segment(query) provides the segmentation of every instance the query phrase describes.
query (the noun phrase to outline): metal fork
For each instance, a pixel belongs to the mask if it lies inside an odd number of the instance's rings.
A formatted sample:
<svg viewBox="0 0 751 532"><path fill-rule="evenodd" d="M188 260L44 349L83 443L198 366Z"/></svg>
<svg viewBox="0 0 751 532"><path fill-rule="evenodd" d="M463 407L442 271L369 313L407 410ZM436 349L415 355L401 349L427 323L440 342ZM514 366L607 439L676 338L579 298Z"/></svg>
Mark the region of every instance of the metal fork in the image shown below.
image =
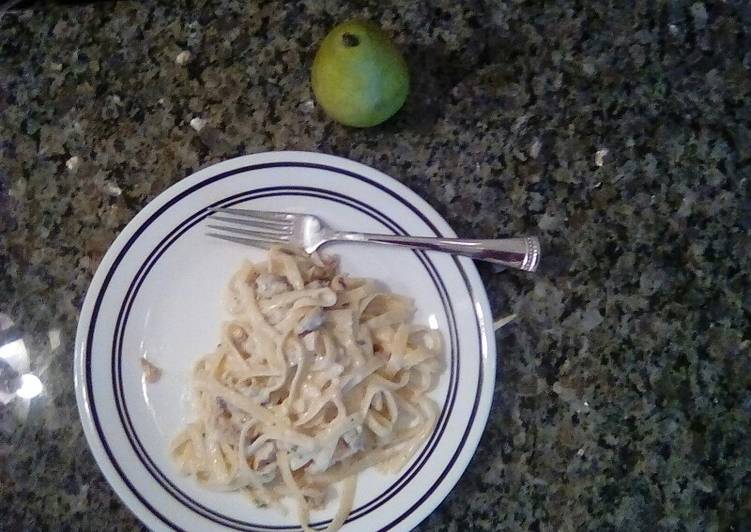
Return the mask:
<svg viewBox="0 0 751 532"><path fill-rule="evenodd" d="M241 244L262 248L285 244L302 247L310 254L324 244L333 241L368 242L393 245L425 250L440 251L504 265L508 267L528 271L536 271L540 258L540 247L538 239L530 236L515 238L477 240L449 238L399 236L336 231L325 224L321 219L314 215L229 208L211 208L211 221L224 222L223 226L209 223L208 227L216 231L208 233L209 236Z"/></svg>

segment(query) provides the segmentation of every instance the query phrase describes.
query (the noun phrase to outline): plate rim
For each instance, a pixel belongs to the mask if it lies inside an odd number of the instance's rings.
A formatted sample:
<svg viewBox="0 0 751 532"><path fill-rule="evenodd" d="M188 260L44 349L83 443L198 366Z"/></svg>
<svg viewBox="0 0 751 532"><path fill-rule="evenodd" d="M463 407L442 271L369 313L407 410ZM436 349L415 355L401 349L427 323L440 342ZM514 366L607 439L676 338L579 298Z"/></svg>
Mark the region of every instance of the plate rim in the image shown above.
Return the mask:
<svg viewBox="0 0 751 532"><path fill-rule="evenodd" d="M146 221L179 194L212 176L245 166L279 162L321 164L366 177L365 182L372 181L387 192L401 197L446 236L456 236L446 221L430 204L401 182L371 167L341 157L315 152L291 151L272 151L231 158L205 167L175 183L163 191L146 204L121 231L110 246L99 264L86 293L76 331L74 365L74 380L77 405L86 440L99 468L116 494L137 518L152 529L172 529L167 523L169 519L161 515L158 508L152 508L141 502L127 482L128 475L117 471L94 424L86 381L87 370L85 353L94 305L116 257L135 233L143 226ZM473 262L466 258L458 258L460 269L470 290L469 298L473 303L480 345L480 376L476 421L468 428L464 443L451 450L456 456L454 462L425 494L401 516L401 522L391 522L387 527L396 526L410 528L420 523L438 507L462 476L475 452L486 425L492 403L497 353L487 292Z"/></svg>

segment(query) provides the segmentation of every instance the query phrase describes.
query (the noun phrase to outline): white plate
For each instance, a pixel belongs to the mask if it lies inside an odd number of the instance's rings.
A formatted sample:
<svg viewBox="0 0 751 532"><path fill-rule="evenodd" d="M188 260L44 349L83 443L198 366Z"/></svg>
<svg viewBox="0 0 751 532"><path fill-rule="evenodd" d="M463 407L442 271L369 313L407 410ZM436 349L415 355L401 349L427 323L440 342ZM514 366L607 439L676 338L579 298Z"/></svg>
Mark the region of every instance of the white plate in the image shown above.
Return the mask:
<svg viewBox="0 0 751 532"><path fill-rule="evenodd" d="M221 294L243 258L261 260L264 252L205 237L207 207L220 205L318 214L336 228L381 233L433 236L456 236L446 222L423 200L400 183L371 168L337 157L305 152L278 152L239 157L204 169L169 188L148 205L123 230L102 260L87 294L76 335L75 384L79 410L87 440L103 473L123 501L150 529L285 531L298 530L294 510L285 515L276 510L255 508L242 494L210 492L177 473L168 454L169 442L189 417L189 371L196 360L216 345L224 313ZM441 329L445 342L446 367L433 394L441 409L439 421L427 444L399 474L386 475L370 470L360 476L353 510L343 530L410 530L428 515L455 485L471 458L486 422L491 403L495 371L495 345L486 293L472 261L446 255L371 245L336 243L324 249L341 257L342 271L383 281L391 290L414 298L418 312L414 320ZM139 361L142 355L164 370L161 380L152 385L144 382ZM338 501L333 501L324 509L313 513L313 523L319 528L332 517Z"/></svg>

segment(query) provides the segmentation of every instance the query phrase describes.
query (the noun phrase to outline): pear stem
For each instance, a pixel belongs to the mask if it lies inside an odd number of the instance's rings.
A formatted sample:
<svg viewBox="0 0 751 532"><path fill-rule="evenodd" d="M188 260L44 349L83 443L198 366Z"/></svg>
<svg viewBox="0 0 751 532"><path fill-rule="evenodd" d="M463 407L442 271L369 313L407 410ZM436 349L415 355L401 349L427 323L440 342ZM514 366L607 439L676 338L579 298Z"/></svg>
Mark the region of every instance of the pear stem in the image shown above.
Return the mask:
<svg viewBox="0 0 751 532"><path fill-rule="evenodd" d="M345 47L354 47L358 46L360 42L359 38L355 35L350 33L343 33L342 36L342 41Z"/></svg>

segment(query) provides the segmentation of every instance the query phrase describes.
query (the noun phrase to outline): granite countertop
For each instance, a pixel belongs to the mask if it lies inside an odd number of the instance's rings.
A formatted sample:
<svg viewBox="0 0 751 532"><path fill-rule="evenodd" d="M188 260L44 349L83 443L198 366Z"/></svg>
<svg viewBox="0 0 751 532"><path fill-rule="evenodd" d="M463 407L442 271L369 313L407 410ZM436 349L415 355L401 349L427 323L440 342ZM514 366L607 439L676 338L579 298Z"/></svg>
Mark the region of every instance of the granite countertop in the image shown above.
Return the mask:
<svg viewBox="0 0 751 532"><path fill-rule="evenodd" d="M543 271L532 275L480 267L496 316L516 313L519 319L499 332L500 353L496 397L485 434L466 474L420 530L751 530L751 127L751 8L745 0L636 2L515 1L485 2L360 2L223 0L212 2L110 2L7 13L0 25L0 357L28 357L28 373L39 378L42 393L32 399L0 394L0 502L3 530L133 530L141 526L115 495L99 471L83 437L73 386L73 346L79 309L98 262L119 231L155 195L199 168L238 154L285 149L315 150L351 158L395 176L428 200L461 234L481 237L536 232L543 238ZM312 51L332 24L354 15L372 18L394 35L412 67L413 91L398 117L379 127L359 131L333 124L315 106L308 80ZM186 49L193 57L183 66L175 58ZM189 124L195 117L207 122L199 133Z"/></svg>

